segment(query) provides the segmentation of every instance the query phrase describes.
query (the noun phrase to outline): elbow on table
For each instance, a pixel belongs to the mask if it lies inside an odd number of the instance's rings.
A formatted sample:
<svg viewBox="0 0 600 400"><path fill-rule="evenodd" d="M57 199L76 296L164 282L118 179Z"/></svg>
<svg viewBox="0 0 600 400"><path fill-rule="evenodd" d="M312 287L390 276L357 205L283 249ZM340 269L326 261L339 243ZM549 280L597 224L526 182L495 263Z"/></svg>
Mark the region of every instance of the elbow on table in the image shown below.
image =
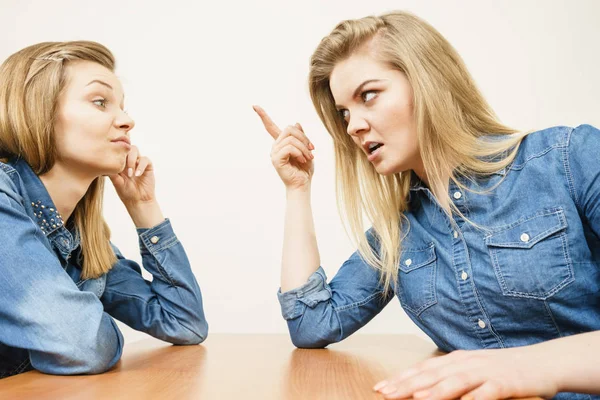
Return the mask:
<svg viewBox="0 0 600 400"><path fill-rule="evenodd" d="M105 372L112 368L120 359L123 349L119 346L116 350L106 351L106 349L82 350L82 347L70 346L57 354L44 354L36 355L32 354L30 358L33 367L40 372L55 375L85 375L100 374Z"/></svg>
<svg viewBox="0 0 600 400"><path fill-rule="evenodd" d="M316 332L304 332L298 331L294 332L290 331L290 336L293 343L295 347L303 349L315 349L324 348L330 344L337 341L331 339L327 337L323 337Z"/></svg>
<svg viewBox="0 0 600 400"><path fill-rule="evenodd" d="M299 318L291 319L287 321L288 329L292 343L298 348L315 349L324 348L333 343L339 342L343 337L339 328L335 325L327 324L301 317Z"/></svg>
<svg viewBox="0 0 600 400"><path fill-rule="evenodd" d="M105 372L109 370L119 361L121 355L119 351L118 356L98 357L92 359L86 360L83 364L83 372L76 372L83 374L100 374Z"/></svg>
<svg viewBox="0 0 600 400"><path fill-rule="evenodd" d="M209 329L208 324L205 320L199 322L191 329L189 329L184 327L175 335L169 341L174 344L181 345L196 345L202 343L207 338Z"/></svg>

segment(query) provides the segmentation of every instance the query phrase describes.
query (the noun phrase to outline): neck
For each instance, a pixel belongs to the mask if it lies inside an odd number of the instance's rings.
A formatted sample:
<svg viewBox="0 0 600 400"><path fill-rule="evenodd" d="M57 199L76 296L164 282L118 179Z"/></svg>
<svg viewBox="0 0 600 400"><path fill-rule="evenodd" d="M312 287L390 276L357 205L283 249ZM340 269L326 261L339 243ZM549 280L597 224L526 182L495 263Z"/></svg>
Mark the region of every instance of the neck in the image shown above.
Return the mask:
<svg viewBox="0 0 600 400"><path fill-rule="evenodd" d="M442 175L441 183L432 185L429 179L422 162L418 166L413 169L414 173L418 176L421 181L425 183L435 197L442 208L449 214L451 214L450 204L447 196L449 185L450 176L447 174Z"/></svg>
<svg viewBox="0 0 600 400"><path fill-rule="evenodd" d="M66 168L63 164L56 163L51 170L44 174L39 176L58 211L66 223L72 214L79 201L83 198L90 185L96 177L82 174L76 173L74 168Z"/></svg>

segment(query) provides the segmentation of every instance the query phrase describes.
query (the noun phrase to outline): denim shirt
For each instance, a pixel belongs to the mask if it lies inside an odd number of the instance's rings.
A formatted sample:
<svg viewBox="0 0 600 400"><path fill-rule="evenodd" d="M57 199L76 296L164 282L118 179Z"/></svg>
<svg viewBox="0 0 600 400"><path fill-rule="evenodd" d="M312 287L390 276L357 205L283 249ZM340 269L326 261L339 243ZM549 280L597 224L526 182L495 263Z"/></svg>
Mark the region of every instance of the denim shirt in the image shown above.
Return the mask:
<svg viewBox="0 0 600 400"><path fill-rule="evenodd" d="M125 259L117 248L113 246L117 261L109 272L96 279L81 279L81 253L80 239L77 231L67 229L43 184L25 161L13 160L0 165L0 378L20 373L32 369L51 374L81 374L100 373L112 367L120 358L123 347L123 337L113 318L162 340L176 344L197 344L206 339L208 328L204 315L200 289L192 272L184 249L174 233L168 219L151 229L138 229L143 267L154 276L151 283L143 279L140 268L135 262Z"/></svg>
<svg viewBox="0 0 600 400"><path fill-rule="evenodd" d="M283 316L287 321L293 343L298 347L317 348L342 340L356 331L378 314L395 295L408 316L445 352L461 349L490 349L528 345L548 340L600 329L600 130L588 125L576 127L555 127L532 133L523 140L515 160L505 169L485 178L460 181L472 190L460 190L453 182L449 186L449 195L462 214L479 228L454 213L451 221L427 187L419 183L410 188L409 211L404 214L410 223L404 224L397 290L390 296L384 296L378 272L366 264L356 252L348 259L329 283L322 268L318 269L303 286L278 295ZM574 398L579 395L561 394L556 398ZM377 243L368 231L368 238L374 247Z"/></svg>

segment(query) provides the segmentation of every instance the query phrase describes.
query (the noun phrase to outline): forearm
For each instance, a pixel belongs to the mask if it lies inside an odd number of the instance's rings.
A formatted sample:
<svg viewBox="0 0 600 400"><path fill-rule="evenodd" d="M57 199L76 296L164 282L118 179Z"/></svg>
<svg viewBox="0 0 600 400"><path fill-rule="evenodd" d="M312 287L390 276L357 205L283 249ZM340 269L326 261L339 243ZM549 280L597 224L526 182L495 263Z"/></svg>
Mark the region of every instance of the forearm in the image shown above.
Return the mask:
<svg viewBox="0 0 600 400"><path fill-rule="evenodd" d="M141 202L134 204L126 204L126 208L136 227L137 228L151 228L161 223L165 219L158 203L154 200L150 202Z"/></svg>
<svg viewBox="0 0 600 400"><path fill-rule="evenodd" d="M552 374L560 392L578 392L600 394L600 365L597 360L600 353L600 331L595 331L548 341L531 346L530 350L548 359L547 366L553 369Z"/></svg>
<svg viewBox="0 0 600 400"><path fill-rule="evenodd" d="M144 280L139 266L133 261L124 258L118 249L113 247L118 260L108 274L106 286L102 299L107 312L133 328L147 333L162 340L179 344L197 344L207 337L208 326L204 315L201 291L191 268L188 258L182 245L176 236L168 219L150 229L138 229L143 266L153 277L151 284Z"/></svg>
<svg viewBox="0 0 600 400"><path fill-rule="evenodd" d="M285 219L281 279L281 291L284 292L303 285L308 279L320 266L320 258L317 245L310 198L310 186L304 189L288 190Z"/></svg>

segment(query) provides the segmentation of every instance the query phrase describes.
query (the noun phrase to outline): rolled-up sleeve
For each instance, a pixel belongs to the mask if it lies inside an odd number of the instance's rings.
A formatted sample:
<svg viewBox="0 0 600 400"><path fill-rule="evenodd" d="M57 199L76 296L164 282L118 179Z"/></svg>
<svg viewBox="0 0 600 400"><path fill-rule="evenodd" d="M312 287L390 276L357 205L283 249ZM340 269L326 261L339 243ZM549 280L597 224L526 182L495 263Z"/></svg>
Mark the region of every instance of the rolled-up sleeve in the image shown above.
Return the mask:
<svg viewBox="0 0 600 400"><path fill-rule="evenodd" d="M319 269L312 274L304 285L298 288L282 293L279 289L278 296L281 307L283 318L287 320L295 319L303 313L305 306L313 308L320 302L329 300L331 297L331 290L327 282L327 278L324 270L320 266Z"/></svg>
<svg viewBox="0 0 600 400"><path fill-rule="evenodd" d="M380 282L380 276L378 271L367 264L356 251L342 266L329 284L326 275L321 267L311 275L304 285L284 293L278 292L282 314L287 323L291 338L295 346L303 348L320 348L342 340L358 330L379 313L391 300L393 293L386 294Z"/></svg>

